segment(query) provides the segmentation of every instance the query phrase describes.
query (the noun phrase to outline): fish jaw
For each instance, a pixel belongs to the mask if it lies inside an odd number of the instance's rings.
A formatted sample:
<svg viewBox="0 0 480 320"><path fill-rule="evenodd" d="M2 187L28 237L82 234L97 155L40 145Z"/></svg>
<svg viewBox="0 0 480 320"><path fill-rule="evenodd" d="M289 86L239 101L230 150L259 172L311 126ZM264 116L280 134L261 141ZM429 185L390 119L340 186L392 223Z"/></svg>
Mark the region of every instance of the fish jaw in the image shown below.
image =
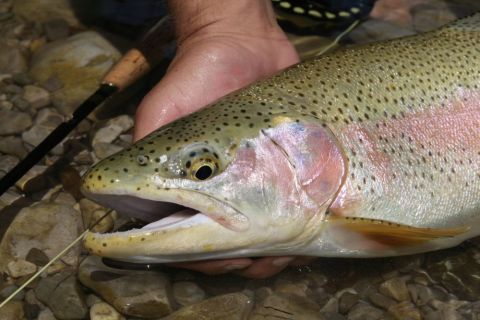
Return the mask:
<svg viewBox="0 0 480 320"><path fill-rule="evenodd" d="M101 181L110 180L109 171L103 170L111 161L107 158L94 167L85 175L83 187L85 195L102 204L154 222L167 214L161 212L165 203L174 203L191 209L186 214L174 214L139 229L108 234L89 233L85 239L85 245L93 254L131 262L154 263L263 255L283 255L298 252L322 232L321 226L327 209L343 183L345 166L342 153L327 129L318 124L298 123L286 117L276 119L274 128L261 130L256 138L242 140L237 148L234 159L222 173L206 181L191 181L187 179L169 179L157 174L140 174L139 170L133 175L114 175L118 182L110 185L99 183L98 173L102 172Z"/></svg>

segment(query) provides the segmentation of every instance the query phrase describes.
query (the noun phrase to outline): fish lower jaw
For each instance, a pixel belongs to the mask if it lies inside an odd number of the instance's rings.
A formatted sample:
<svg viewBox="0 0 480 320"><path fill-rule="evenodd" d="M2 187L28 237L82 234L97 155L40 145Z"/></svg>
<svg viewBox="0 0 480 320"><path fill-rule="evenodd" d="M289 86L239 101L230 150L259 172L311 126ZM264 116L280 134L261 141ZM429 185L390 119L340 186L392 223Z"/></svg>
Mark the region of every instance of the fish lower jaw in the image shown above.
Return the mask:
<svg viewBox="0 0 480 320"><path fill-rule="evenodd" d="M187 209L146 225L141 228L118 232L104 233L103 234L90 232L84 237L84 246L92 253L101 256L113 258L127 258L134 257L139 255L147 257L158 253L167 254L174 254L193 251L202 252L210 250L208 234L214 231L221 234L232 234L236 232L227 229L207 216L191 209ZM192 242L192 238L201 240Z"/></svg>

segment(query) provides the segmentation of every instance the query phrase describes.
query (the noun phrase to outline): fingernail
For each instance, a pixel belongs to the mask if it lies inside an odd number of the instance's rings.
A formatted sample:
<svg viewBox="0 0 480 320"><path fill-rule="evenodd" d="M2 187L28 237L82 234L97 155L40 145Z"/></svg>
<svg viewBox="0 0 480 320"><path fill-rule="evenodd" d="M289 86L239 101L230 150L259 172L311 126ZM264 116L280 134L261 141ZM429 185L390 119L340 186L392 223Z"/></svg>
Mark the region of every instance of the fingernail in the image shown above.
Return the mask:
<svg viewBox="0 0 480 320"><path fill-rule="evenodd" d="M296 258L290 257L283 257L275 259L272 262L273 265L277 267L282 267L286 265L295 259Z"/></svg>
<svg viewBox="0 0 480 320"><path fill-rule="evenodd" d="M242 269L246 268L249 265L241 264L231 264L226 266L223 268L227 271L230 271Z"/></svg>

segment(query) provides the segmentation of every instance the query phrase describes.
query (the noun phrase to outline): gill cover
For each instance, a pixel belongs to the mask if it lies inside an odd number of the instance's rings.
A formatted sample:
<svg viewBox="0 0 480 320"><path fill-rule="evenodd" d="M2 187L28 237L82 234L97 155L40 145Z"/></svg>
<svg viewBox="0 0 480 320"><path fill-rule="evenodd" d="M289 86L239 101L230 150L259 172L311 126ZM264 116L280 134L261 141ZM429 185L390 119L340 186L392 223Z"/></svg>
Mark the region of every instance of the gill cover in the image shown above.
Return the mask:
<svg viewBox="0 0 480 320"><path fill-rule="evenodd" d="M295 121L290 118L281 116L277 116L273 120L274 123L280 124L276 129L269 131L262 131L284 154L293 168L298 182L302 190L317 204L322 206L333 201L343 182L345 174L345 161L341 150L335 138L328 128L317 123L311 123L308 121Z"/></svg>

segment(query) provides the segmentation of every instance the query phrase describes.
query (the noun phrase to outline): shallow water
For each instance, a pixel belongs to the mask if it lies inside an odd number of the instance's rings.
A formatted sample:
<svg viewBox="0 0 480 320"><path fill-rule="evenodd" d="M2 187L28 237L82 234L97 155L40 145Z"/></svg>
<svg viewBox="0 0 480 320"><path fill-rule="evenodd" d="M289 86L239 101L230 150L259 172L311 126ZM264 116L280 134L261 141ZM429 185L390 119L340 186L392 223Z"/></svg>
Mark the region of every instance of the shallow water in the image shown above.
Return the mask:
<svg viewBox="0 0 480 320"><path fill-rule="evenodd" d="M95 319L147 318L188 319L480 319L480 240L474 239L456 248L413 256L379 259L318 259L309 266L291 268L272 278L260 280L245 279L234 275L210 276L178 269L164 268L147 271L135 271L106 267L99 258L88 255L77 245L0 311L0 319L79 319L91 317ZM0 1L0 168L0 172L6 172L22 158L95 89L101 76L120 57L120 52L129 47L146 17L134 17L139 27L126 27L123 20L91 24L97 14L88 16L88 9L68 6L68 0L37 1L33 8L24 1ZM85 225L101 217L107 210L83 198L78 189L80 176L92 163L130 144L134 110L141 98L163 71L158 72L101 108L96 115L81 123L69 140L57 147L9 192L0 198L0 230L3 239L0 245L0 299L5 298L81 233ZM344 40L345 44L370 42L426 31L480 9L477 1L442 1L426 0L411 9L412 16L400 14L389 16L387 21L370 19L364 22ZM314 36L291 36L303 58L311 56L332 40ZM105 231L128 222L114 213L96 226L98 231ZM118 10L115 6L106 6L100 12ZM78 20L75 15L80 11L88 17Z"/></svg>

